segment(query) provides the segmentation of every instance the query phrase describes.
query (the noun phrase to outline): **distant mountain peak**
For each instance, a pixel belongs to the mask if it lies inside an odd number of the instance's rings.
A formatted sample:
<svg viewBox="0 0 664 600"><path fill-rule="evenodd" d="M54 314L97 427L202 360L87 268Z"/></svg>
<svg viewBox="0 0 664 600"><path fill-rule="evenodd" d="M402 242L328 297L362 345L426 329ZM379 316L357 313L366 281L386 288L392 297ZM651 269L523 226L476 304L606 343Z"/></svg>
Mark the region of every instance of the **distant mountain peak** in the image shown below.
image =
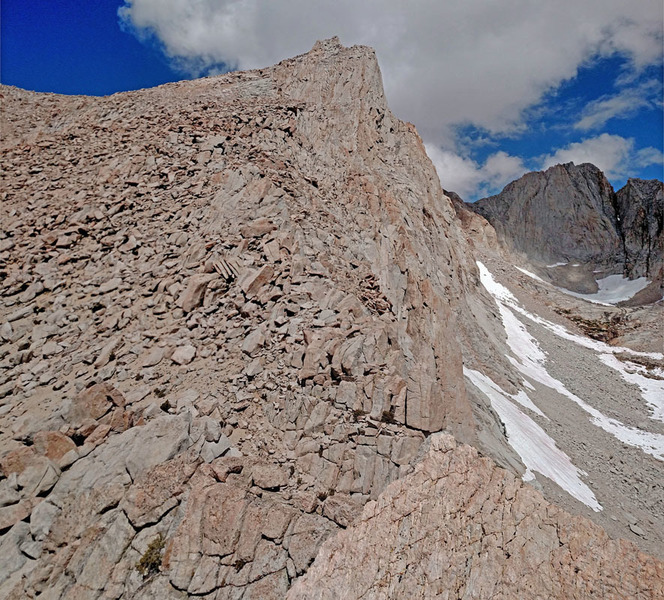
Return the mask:
<svg viewBox="0 0 664 600"><path fill-rule="evenodd" d="M529 259L546 264L572 261L589 265L606 273L621 273L631 278L642 276L652 279L660 276L664 265L662 227L662 181L631 179L616 193L602 171L591 163L575 164L571 162L552 166L544 171L529 173L507 185L501 193L468 205L472 210L485 217L495 228L499 238L510 249L526 255Z"/></svg>

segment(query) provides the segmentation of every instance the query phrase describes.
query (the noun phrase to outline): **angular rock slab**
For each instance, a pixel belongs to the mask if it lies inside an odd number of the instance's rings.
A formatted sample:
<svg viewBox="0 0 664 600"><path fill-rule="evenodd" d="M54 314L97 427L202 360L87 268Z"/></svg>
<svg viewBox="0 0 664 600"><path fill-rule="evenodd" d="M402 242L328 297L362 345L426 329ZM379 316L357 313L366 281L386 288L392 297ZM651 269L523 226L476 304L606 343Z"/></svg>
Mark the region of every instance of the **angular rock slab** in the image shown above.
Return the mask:
<svg viewBox="0 0 664 600"><path fill-rule="evenodd" d="M376 501L367 503L359 521L324 543L314 563L288 594L288 600L330 600L342 597L348 600L367 600L409 598L535 599L540 598L645 598L652 599L664 597L664 563L639 551L634 545L623 540L611 540L602 529L585 518L572 516L545 501L541 494L469 447L457 444L450 435L438 434L432 436L428 453L411 474L389 485Z"/></svg>

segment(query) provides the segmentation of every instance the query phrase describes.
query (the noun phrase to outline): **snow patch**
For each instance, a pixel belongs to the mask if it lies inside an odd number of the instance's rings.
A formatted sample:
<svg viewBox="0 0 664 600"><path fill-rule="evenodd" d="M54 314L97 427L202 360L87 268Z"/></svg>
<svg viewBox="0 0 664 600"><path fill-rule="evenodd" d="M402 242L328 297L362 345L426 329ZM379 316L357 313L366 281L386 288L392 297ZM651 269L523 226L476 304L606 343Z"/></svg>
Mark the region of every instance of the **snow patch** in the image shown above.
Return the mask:
<svg viewBox="0 0 664 600"><path fill-rule="evenodd" d="M601 354L599 357L603 363L619 372L623 378L628 382L636 385L640 388L642 397L653 411L651 417L652 419L664 422L664 380L660 379L654 379L645 375L646 369L641 365L631 362L627 364L618 359L612 354Z"/></svg>
<svg viewBox="0 0 664 600"><path fill-rule="evenodd" d="M520 457L526 469L523 480L528 481L534 479L533 471L538 472L552 480L571 495L597 512L603 509L597 500L592 490L582 481L581 476L588 474L576 467L565 453L557 447L555 441L536 423L509 400L506 393L489 378L481 373L464 367L464 375L471 381L473 385L487 396L505 426L509 443Z"/></svg>
<svg viewBox="0 0 664 600"><path fill-rule="evenodd" d="M478 262L481 282L497 301L507 336L508 345L517 358L507 357L522 374L554 390L570 399L591 416L591 422L617 438L623 443L637 447L658 459L664 461L664 435L658 434L627 426L615 419L608 417L568 390L564 384L550 375L545 367L546 355L539 346L536 339L528 333L525 327L514 314L513 310L535 322L543 325L561 337L579 342L584 346L610 355L628 349L612 347L597 341L571 334L563 327L552 323L533 315L521 307L515 297L507 288L496 281L488 270L482 263ZM603 361L610 366L618 370L624 376L622 371L609 361ZM628 351L634 354L647 354Z"/></svg>
<svg viewBox="0 0 664 600"><path fill-rule="evenodd" d="M544 283L546 283L544 280L535 274L525 269L524 269L517 266L515 268L534 280Z"/></svg>
<svg viewBox="0 0 664 600"><path fill-rule="evenodd" d="M554 268L562 266L565 266L570 263L566 262L559 262L550 265L546 265L546 268Z"/></svg>
<svg viewBox="0 0 664 600"><path fill-rule="evenodd" d="M623 353L660 360L664 360L664 354L655 352L640 352L625 347L611 346L603 342L573 333L561 325L552 322L529 312L522 307L515 296L504 286L493 279L493 277L484 264L478 261L477 263L480 273L481 281L483 285L495 299L508 305L512 309L532 321L544 327L559 337L563 338L589 349L595 350L600 353Z"/></svg>
<svg viewBox="0 0 664 600"><path fill-rule="evenodd" d="M557 288L569 295L598 304L607 305L611 305L628 300L647 287L651 282L644 277L631 280L618 274L614 274L597 280L599 291L593 294L583 294L570 291L563 288Z"/></svg>

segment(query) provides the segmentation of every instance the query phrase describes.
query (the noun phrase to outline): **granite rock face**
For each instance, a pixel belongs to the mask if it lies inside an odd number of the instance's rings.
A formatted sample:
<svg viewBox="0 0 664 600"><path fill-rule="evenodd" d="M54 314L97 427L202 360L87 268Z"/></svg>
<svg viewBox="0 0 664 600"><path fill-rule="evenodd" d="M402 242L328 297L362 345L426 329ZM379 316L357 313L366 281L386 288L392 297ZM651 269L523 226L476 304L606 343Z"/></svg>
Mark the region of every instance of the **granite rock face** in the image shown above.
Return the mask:
<svg viewBox="0 0 664 600"><path fill-rule="evenodd" d="M616 206L620 221L626 256L626 272L633 276L660 277L664 268L664 183L656 180L629 179L625 186L616 192Z"/></svg>
<svg viewBox="0 0 664 600"><path fill-rule="evenodd" d="M0 234L0 337L0 500L1 569L0 596L11 598L166 598L193 595L208 598L280 598L313 560L322 541L354 520L364 505L408 469L427 433L444 429L469 442L475 440L475 420L463 381L458 322L470 294L481 294L474 264L415 128L394 118L385 102L380 71L372 50L327 40L306 54L267 69L179 83L104 98L64 97L2 87L2 176L3 230Z"/></svg>
<svg viewBox="0 0 664 600"><path fill-rule="evenodd" d="M631 180L616 194L602 172L592 164L567 164L554 166L543 172L530 173L511 183L499 194L466 206L484 217L494 226L500 240L511 250L520 253L541 264L579 263L608 274L618 273L630 278L644 276L652 280L661 276L664 242L662 219L664 208L662 197L662 183L658 181Z"/></svg>
<svg viewBox="0 0 664 600"><path fill-rule="evenodd" d="M483 440L493 436L506 447L497 416L477 399L471 404L463 379L463 361L472 359L508 373L509 362L491 351L476 320L496 323L496 308L480 286L477 270L453 208L414 128L394 117L387 106L375 53L366 47L343 48L335 39L317 43L311 52L266 69L178 83L103 98L65 97L2 87L0 297L0 594L3 598L94 599L279 599L311 566L324 542L350 526L389 484L408 474L429 434L443 430L470 444L478 440L477 418L483 418Z"/></svg>
<svg viewBox="0 0 664 600"><path fill-rule="evenodd" d="M457 444L451 436L437 434L431 437L428 452L408 476L389 485L377 500L368 503L357 523L324 543L316 560L305 576L291 589L287 597L292 600L418 598L519 599L556 598L582 599L659 598L664 594L664 563L642 553L630 542L610 540L601 528L586 519L572 516L546 502L539 493L468 446Z"/></svg>

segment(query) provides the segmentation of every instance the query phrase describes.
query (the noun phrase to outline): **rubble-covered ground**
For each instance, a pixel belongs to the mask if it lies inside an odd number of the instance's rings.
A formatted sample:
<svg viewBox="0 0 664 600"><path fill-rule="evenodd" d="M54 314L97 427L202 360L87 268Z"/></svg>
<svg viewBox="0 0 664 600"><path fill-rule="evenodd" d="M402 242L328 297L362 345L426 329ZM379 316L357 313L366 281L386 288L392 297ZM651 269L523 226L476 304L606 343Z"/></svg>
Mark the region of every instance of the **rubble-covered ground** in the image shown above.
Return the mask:
<svg viewBox="0 0 664 600"><path fill-rule="evenodd" d="M502 328L495 303L483 286L457 218L413 127L394 118L385 102L379 68L370 48L344 48L333 39L275 67L99 98L64 97L2 87L0 294L0 595L9 598L206 598L281 598L317 559L320 547L373 508L389 484L407 476L425 454L430 433L443 430L487 450L502 465L524 470L488 400L466 390L462 367L488 367L499 383L518 383L515 369L492 345ZM627 560L643 577L636 582L604 584L603 572L590 574L597 587L618 596L627 589L648 596L661 578L661 564L628 544L602 544L594 560ZM476 546L465 545L446 568L458 569L457 589L475 589L465 565L474 560ZM571 519L529 488L535 503L558 524ZM483 472L470 465L469 477L509 477L488 461ZM509 495L485 510L512 511ZM539 544L539 532L527 528L522 543ZM579 557L566 538L560 538L576 568ZM580 518L575 527L595 533L595 526ZM549 584L544 570L539 595Z"/></svg>

